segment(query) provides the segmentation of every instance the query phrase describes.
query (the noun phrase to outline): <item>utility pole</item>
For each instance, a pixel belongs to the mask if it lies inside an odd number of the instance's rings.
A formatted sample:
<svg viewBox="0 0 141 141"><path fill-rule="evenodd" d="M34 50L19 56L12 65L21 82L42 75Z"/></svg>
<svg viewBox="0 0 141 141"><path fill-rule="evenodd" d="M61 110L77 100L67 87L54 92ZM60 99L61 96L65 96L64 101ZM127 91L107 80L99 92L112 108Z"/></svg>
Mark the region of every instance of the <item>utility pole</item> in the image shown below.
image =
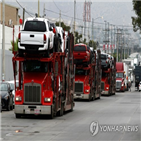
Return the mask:
<svg viewBox="0 0 141 141"><path fill-rule="evenodd" d="M93 47L94 39L94 19L92 17L92 38L93 42L92 40L92 45Z"/></svg>
<svg viewBox="0 0 141 141"><path fill-rule="evenodd" d="M114 26L114 54L115 52L115 24Z"/></svg>
<svg viewBox="0 0 141 141"><path fill-rule="evenodd" d="M60 9L59 16L59 27L61 27L61 11Z"/></svg>
<svg viewBox="0 0 141 141"><path fill-rule="evenodd" d="M6 80L5 79L5 4L4 0L2 0L3 8L2 7L3 11L3 15L2 13L3 17L3 21L2 32L2 81Z"/></svg>
<svg viewBox="0 0 141 141"><path fill-rule="evenodd" d="M45 2L44 4L43 15L44 18L46 16L45 11Z"/></svg>
<svg viewBox="0 0 141 141"><path fill-rule="evenodd" d="M107 44L108 48L108 54L109 52L109 21L108 24L108 46Z"/></svg>
<svg viewBox="0 0 141 141"><path fill-rule="evenodd" d="M86 3L87 5L86 1L87 0L85 0L84 5L84 11L83 15L84 27L84 33L83 38L84 36L83 41L86 35Z"/></svg>
<svg viewBox="0 0 141 141"><path fill-rule="evenodd" d="M104 21L105 23L105 42L104 40L105 46L105 54L106 52L106 21Z"/></svg>
<svg viewBox="0 0 141 141"><path fill-rule="evenodd" d="M113 55L112 42L112 23L111 25L111 43L110 47L111 51L111 55Z"/></svg>
<svg viewBox="0 0 141 141"><path fill-rule="evenodd" d="M40 15L40 4L39 0L38 1L38 18Z"/></svg>
<svg viewBox="0 0 141 141"><path fill-rule="evenodd" d="M24 24L25 16L25 8L23 8L23 19L22 26Z"/></svg>
<svg viewBox="0 0 141 141"><path fill-rule="evenodd" d="M76 7L76 0L74 0L74 31L73 29L74 37L74 45L75 43L75 19Z"/></svg>

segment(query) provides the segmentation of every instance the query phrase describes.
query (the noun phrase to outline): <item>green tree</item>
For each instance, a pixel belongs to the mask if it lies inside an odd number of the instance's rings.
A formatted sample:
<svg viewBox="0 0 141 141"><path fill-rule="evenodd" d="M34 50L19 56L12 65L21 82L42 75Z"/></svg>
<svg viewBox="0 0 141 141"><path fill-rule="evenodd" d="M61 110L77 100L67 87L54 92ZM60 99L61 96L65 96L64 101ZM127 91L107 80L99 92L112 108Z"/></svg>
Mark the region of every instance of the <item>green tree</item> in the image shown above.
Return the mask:
<svg viewBox="0 0 141 141"><path fill-rule="evenodd" d="M61 27L66 31L70 31L71 27L64 24L64 22L61 22ZM59 22L56 22L56 26L59 26Z"/></svg>
<svg viewBox="0 0 141 141"><path fill-rule="evenodd" d="M97 43L93 41L95 40L90 40L89 42L89 46L94 48L94 51L97 47Z"/></svg>
<svg viewBox="0 0 141 141"><path fill-rule="evenodd" d="M141 33L141 1L137 1L133 0L133 10L134 10L137 17L132 17L132 20L133 28L135 32L139 30L140 30Z"/></svg>
<svg viewBox="0 0 141 141"><path fill-rule="evenodd" d="M79 43L83 43L82 38L82 34L79 34L76 30L75 35L75 44Z"/></svg>
<svg viewBox="0 0 141 141"><path fill-rule="evenodd" d="M17 38L15 42L14 40L14 51L18 51L18 40ZM12 39L11 43L12 47L8 50L13 51L13 41Z"/></svg>

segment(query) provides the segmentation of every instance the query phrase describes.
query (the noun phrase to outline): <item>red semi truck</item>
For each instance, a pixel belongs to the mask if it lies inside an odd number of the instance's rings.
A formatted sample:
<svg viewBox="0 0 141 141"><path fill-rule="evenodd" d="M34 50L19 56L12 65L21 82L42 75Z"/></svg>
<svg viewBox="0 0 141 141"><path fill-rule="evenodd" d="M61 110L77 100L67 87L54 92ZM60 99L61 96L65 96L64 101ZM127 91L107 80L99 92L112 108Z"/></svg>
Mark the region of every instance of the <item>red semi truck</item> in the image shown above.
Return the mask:
<svg viewBox="0 0 141 141"><path fill-rule="evenodd" d="M116 90L116 61L115 58L111 68L109 68L106 70L102 70L102 74L101 85L101 90L102 90L101 94L104 95L108 95L115 94Z"/></svg>
<svg viewBox="0 0 141 141"><path fill-rule="evenodd" d="M63 115L64 111L71 110L72 112L74 104L73 98L74 90L74 80L75 78L74 71L73 56L72 58L73 52L73 35L69 33L69 37L67 41L67 45L68 51L67 53L55 52L51 54L49 58L40 55L30 54L24 54L24 56L19 58L18 53L14 53L13 62L14 73L15 83L16 81L16 75L18 74L19 83L19 87L15 88L16 92L15 93L15 114L16 118L20 118L21 116L28 115L50 115L51 119L52 118L57 114L61 116ZM19 65L16 64L19 63Z"/></svg>
<svg viewBox="0 0 141 141"><path fill-rule="evenodd" d="M101 75L100 52L98 49L97 53L98 51L97 60L96 57L96 52L90 52L92 56L91 63L88 59L88 62L90 62L87 66L85 63L86 62L80 64L82 58L81 56L79 57L80 52L78 51L81 51L76 49L75 50L76 45L74 48L74 57L75 58L78 58L77 59L77 61L74 59L75 65L76 65L75 74L75 84L74 99L86 99L90 101L96 99L96 98L100 98L101 94L101 89L100 85ZM78 56L77 57L76 56L78 53ZM77 53L76 52L75 51L77 50ZM82 43L81 45L83 46ZM79 60L80 58L80 61L78 61ZM85 46L86 48L86 45Z"/></svg>
<svg viewBox="0 0 141 141"><path fill-rule="evenodd" d="M116 71L117 69L116 76L116 91L123 91L124 93L125 89L125 85L124 74L125 73L124 70L124 66L123 62L116 62Z"/></svg>

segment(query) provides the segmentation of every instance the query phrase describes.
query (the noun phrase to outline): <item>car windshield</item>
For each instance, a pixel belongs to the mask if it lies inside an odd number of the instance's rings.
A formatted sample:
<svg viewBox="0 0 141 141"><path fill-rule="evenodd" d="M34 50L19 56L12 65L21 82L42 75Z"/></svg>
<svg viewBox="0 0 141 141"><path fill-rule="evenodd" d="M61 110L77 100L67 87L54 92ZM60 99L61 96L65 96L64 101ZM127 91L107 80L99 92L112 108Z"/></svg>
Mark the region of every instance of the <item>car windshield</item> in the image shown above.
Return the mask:
<svg viewBox="0 0 141 141"><path fill-rule="evenodd" d="M13 83L9 83L12 90L16 89L14 88L14 84Z"/></svg>
<svg viewBox="0 0 141 141"><path fill-rule="evenodd" d="M107 55L101 54L101 59L107 59Z"/></svg>
<svg viewBox="0 0 141 141"><path fill-rule="evenodd" d="M74 49L74 51L86 51L86 47L84 46L75 46Z"/></svg>
<svg viewBox="0 0 141 141"><path fill-rule="evenodd" d="M76 69L75 74L76 75L86 75L86 70Z"/></svg>
<svg viewBox="0 0 141 141"><path fill-rule="evenodd" d="M0 91L8 91L8 88L6 83L1 83L0 86Z"/></svg>
<svg viewBox="0 0 141 141"><path fill-rule="evenodd" d="M46 30L45 22L41 21L26 21L24 29L24 31L32 31L41 32L45 32Z"/></svg>
<svg viewBox="0 0 141 141"><path fill-rule="evenodd" d="M44 73L48 71L48 63L47 62L33 61L25 61L23 65L24 72L44 72Z"/></svg>
<svg viewBox="0 0 141 141"><path fill-rule="evenodd" d="M123 78L123 73L116 73L116 78Z"/></svg>

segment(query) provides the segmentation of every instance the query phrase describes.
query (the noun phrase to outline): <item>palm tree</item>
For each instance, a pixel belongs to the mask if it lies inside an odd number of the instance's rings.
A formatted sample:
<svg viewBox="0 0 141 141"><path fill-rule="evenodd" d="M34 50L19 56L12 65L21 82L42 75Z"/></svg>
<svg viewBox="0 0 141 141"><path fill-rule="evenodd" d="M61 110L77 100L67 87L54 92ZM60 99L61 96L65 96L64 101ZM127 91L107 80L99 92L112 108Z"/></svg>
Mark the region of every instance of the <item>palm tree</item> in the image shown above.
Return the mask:
<svg viewBox="0 0 141 141"><path fill-rule="evenodd" d="M18 40L17 38L15 42L14 40L14 51L18 51ZM12 47L8 50L13 51L13 41L11 41L11 43Z"/></svg>

